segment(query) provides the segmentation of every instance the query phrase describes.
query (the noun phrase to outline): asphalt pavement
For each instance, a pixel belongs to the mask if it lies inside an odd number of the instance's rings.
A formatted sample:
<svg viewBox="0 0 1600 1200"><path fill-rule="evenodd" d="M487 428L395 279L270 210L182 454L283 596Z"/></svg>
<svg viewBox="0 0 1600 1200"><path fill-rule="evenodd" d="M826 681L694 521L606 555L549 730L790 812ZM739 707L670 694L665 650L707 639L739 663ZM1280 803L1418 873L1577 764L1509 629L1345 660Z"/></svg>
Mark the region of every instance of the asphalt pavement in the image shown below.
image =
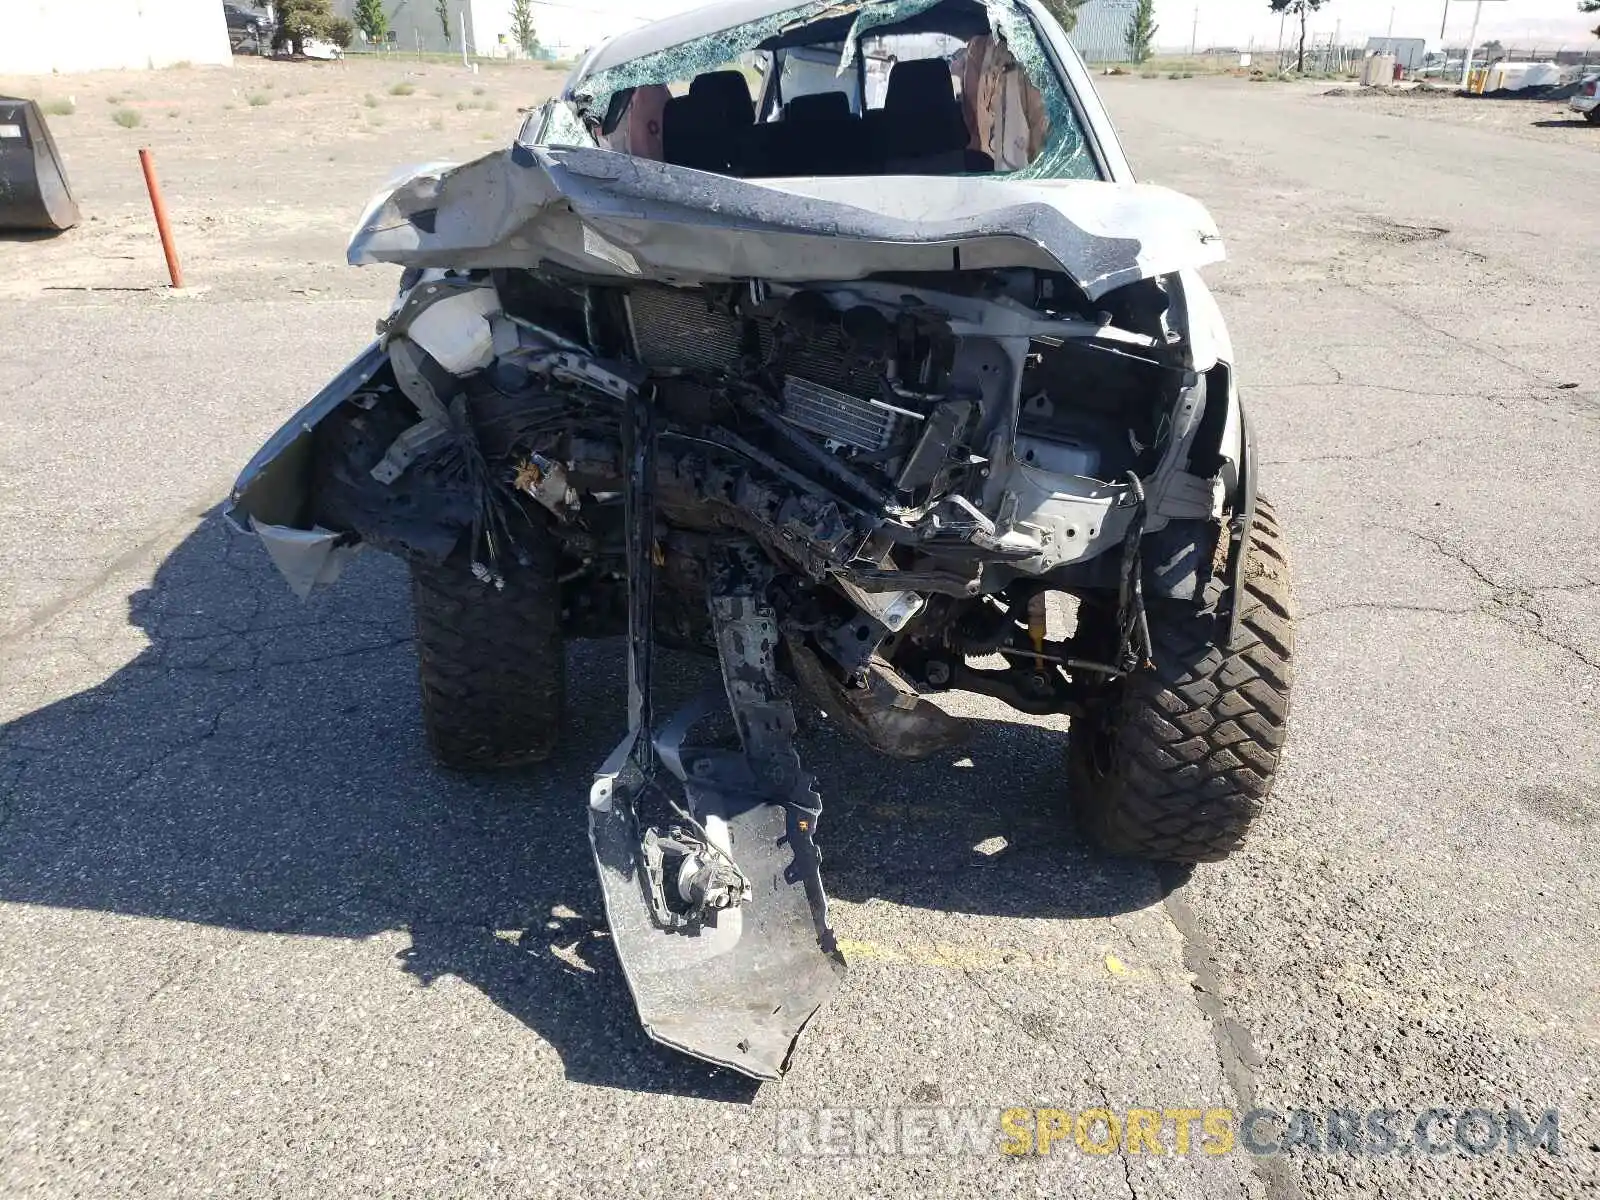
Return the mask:
<svg viewBox="0 0 1600 1200"><path fill-rule="evenodd" d="M606 934L583 825L588 778L623 727L619 647L575 646L565 751L540 775L468 779L432 767L420 739L404 573L373 554L309 605L294 600L255 544L227 535L215 509L238 466L368 335L393 277L300 264L339 258L336 226L309 225L194 296L5 288L0 321L0 1195L643 1196L1570 1197L1600 1182L1600 896L1591 841L1600 830L1600 377L1595 350L1600 155L1264 84L1108 79L1105 94L1140 176L1203 199L1224 231L1230 260L1209 273L1230 322L1271 494L1290 540L1301 621L1291 742L1269 811L1243 854L1186 875L1094 856L1065 820L1064 721L1029 721L973 695L947 699L981 728L963 758L895 766L819 728L801 746L825 795L824 874L851 973L804 1035L786 1080L760 1087L652 1046L640 1032ZM937 1121L1008 1108L1398 1111L1559 1113L1560 1151L1466 1153L1441 1123L1444 1151L1243 1153L1087 1154L1067 1139L1046 1156L959 1145ZM824 1152L821 1109L929 1113L936 1135L910 1148L844 1137L854 1154ZM703 667L673 660L670 681L687 685Z"/></svg>

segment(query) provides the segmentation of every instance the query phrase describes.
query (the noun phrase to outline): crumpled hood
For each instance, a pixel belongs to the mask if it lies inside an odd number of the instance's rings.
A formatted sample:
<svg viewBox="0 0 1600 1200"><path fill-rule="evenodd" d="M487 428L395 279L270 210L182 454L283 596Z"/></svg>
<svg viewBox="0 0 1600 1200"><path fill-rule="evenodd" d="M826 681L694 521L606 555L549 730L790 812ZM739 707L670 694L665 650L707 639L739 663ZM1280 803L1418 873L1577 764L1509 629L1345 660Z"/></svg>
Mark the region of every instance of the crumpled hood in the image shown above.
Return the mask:
<svg viewBox="0 0 1600 1200"><path fill-rule="evenodd" d="M517 146L456 168L429 167L372 200L349 243L349 262L460 269L562 266L587 274L682 284L761 278L790 282L845 281L878 273L1028 267L1065 272L1093 299L1125 284L1219 261L1225 254L1215 223L1197 200L1158 186L1094 181L910 176L740 180L599 149Z"/></svg>

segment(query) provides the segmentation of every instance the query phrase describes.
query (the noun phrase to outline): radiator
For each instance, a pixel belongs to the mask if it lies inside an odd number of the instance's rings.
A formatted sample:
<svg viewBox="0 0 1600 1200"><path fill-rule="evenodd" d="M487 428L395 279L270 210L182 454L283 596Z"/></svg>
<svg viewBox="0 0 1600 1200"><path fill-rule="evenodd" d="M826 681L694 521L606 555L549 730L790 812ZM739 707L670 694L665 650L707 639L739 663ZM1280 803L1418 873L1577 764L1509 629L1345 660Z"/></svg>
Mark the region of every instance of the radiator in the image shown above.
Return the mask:
<svg viewBox="0 0 1600 1200"><path fill-rule="evenodd" d="M744 324L733 315L712 309L704 292L649 284L628 291L626 302L636 354L641 364L652 369L698 369L724 372L732 367L743 351Z"/></svg>
<svg viewBox="0 0 1600 1200"><path fill-rule="evenodd" d="M829 439L847 444L858 449L873 451L884 449L892 443L896 430L897 414L818 383L792 375L786 378L783 388L783 416L795 425Z"/></svg>
<svg viewBox="0 0 1600 1200"><path fill-rule="evenodd" d="M732 368L746 348L746 321L711 306L705 292L646 283L627 292L627 306L636 353L642 365L655 369L681 368L726 371ZM879 370L874 364L848 363L842 331L826 329L807 344L787 350L780 367L785 375L797 375L852 395L875 396ZM755 343L748 348L766 360L774 350L771 319L762 318L747 322L754 327Z"/></svg>

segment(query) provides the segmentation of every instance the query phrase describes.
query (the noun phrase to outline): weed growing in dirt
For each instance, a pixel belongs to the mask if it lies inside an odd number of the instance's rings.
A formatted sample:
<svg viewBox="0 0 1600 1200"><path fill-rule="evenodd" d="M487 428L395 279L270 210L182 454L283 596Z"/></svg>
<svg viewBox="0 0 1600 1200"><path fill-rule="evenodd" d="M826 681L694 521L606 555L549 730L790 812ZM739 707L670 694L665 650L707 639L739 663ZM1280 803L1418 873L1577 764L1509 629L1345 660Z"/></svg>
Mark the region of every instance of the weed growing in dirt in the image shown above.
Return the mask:
<svg viewBox="0 0 1600 1200"><path fill-rule="evenodd" d="M73 115L76 111L76 104L70 99L53 99L41 103L41 110L48 115L59 116Z"/></svg>
<svg viewBox="0 0 1600 1200"><path fill-rule="evenodd" d="M413 94L416 90L415 86L408 82L399 82L392 85L388 90L390 95L397 96L408 96Z"/></svg>
<svg viewBox="0 0 1600 1200"><path fill-rule="evenodd" d="M142 116L137 112L130 109L120 109L112 114L112 118L116 124L126 129L136 128L142 124Z"/></svg>
<svg viewBox="0 0 1600 1200"><path fill-rule="evenodd" d="M368 108L376 108L379 104L377 97L370 93L366 93L363 99L364 106Z"/></svg>
<svg viewBox="0 0 1600 1200"><path fill-rule="evenodd" d="M254 107L260 107L269 105L272 101L272 98L264 93L251 93L246 96L246 101L249 106Z"/></svg>
<svg viewBox="0 0 1600 1200"><path fill-rule="evenodd" d="M486 87L478 86L473 88L473 95L483 96L487 91Z"/></svg>
<svg viewBox="0 0 1600 1200"><path fill-rule="evenodd" d="M444 118L441 116L435 116L430 123L430 127L437 131L441 131L445 128Z"/></svg>
<svg viewBox="0 0 1600 1200"><path fill-rule="evenodd" d="M179 110L169 110L166 115L170 119L177 119L180 115Z"/></svg>

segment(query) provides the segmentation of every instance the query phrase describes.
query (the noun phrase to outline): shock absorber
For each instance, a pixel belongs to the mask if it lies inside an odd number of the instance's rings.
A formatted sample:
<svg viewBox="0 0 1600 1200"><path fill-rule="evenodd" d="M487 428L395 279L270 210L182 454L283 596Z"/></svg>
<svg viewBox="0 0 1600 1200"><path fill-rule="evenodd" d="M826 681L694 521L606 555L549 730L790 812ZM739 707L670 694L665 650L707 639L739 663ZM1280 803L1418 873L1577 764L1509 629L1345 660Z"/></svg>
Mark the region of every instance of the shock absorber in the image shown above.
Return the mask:
<svg viewBox="0 0 1600 1200"><path fill-rule="evenodd" d="M1028 633L1035 653L1035 670L1044 671L1043 650L1047 635L1047 592L1041 589L1034 592L1028 599L1026 609Z"/></svg>

